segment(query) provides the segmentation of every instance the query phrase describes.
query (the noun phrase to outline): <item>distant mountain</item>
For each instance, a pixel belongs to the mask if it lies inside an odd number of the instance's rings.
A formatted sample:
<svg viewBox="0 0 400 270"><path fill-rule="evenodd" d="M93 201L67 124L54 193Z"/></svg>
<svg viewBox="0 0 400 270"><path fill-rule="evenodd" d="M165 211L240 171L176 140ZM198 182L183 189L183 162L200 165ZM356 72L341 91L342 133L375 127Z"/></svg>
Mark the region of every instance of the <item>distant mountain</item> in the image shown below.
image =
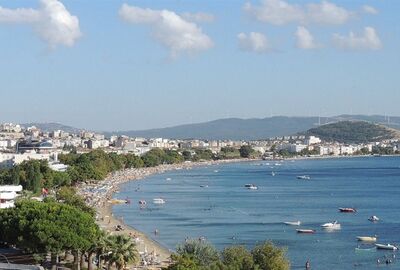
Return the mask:
<svg viewBox="0 0 400 270"><path fill-rule="evenodd" d="M41 130L45 132L51 132L57 130L62 130L66 132L75 134L79 133L82 129L80 129L73 127L65 125L58 123L26 123L21 125L21 126L26 127L35 126Z"/></svg>
<svg viewBox="0 0 400 270"><path fill-rule="evenodd" d="M265 118L258 118L244 119L234 118L222 119L201 123L180 125L172 127L144 130L121 131L115 132L105 132L106 135L114 134L135 137L155 138L160 137L166 138L185 139L195 138L198 139L219 139L248 140L263 139L272 137L296 134L324 124L334 123L339 121L352 120L359 120L382 124L393 128L400 129L400 117L387 117L379 115L365 116L367 115L341 115L330 117L292 117L280 116Z"/></svg>
<svg viewBox="0 0 400 270"><path fill-rule="evenodd" d="M318 137L325 141L337 142L344 143L364 143L373 142L390 139L399 138L400 131L390 128L386 126L365 121L347 121L349 120L324 125L314 128L308 130L305 134L308 135L313 135Z"/></svg>
<svg viewBox="0 0 400 270"><path fill-rule="evenodd" d="M272 137L297 134L318 126L341 121L367 121L373 123L381 124L396 129L400 129L400 117L387 117L379 115L374 115L370 116L364 115L341 115L330 117L295 117L279 116L264 118L256 118L246 119L234 118L222 119L201 123L180 125L171 127L145 130L118 131L112 132L103 132L106 136L115 135L125 135L133 137L158 138L158 137L180 139L203 139L214 140L218 139L247 140L265 139ZM21 126L27 127L34 125L44 131L50 132L54 130L63 130L70 133L79 133L81 129L57 123L28 123Z"/></svg>

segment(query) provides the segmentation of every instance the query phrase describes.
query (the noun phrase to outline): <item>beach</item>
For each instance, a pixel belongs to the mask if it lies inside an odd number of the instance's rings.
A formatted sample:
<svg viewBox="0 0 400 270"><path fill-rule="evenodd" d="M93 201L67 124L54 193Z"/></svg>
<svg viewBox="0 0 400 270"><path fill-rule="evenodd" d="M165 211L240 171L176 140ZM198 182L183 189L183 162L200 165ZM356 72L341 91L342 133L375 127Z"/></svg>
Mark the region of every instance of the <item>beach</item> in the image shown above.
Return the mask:
<svg viewBox="0 0 400 270"><path fill-rule="evenodd" d="M194 167L203 166L208 166L231 162L240 162L247 161L247 159L232 159L228 160L209 161L199 162L186 162L178 164L174 164L160 165L156 167L125 169L111 173L107 178L101 181L81 182L77 187L77 193L81 195L87 204L96 210L96 221L100 228L112 234L125 234L130 236L136 242L138 250L141 256L144 269L160 269L170 264L170 257L172 252L147 236L143 233L125 224L123 220L113 215L112 210L112 205L116 203L137 203L139 202L120 201L112 199L113 194L118 191L121 184L130 181L143 179L154 174L159 174L173 170L188 170Z"/></svg>

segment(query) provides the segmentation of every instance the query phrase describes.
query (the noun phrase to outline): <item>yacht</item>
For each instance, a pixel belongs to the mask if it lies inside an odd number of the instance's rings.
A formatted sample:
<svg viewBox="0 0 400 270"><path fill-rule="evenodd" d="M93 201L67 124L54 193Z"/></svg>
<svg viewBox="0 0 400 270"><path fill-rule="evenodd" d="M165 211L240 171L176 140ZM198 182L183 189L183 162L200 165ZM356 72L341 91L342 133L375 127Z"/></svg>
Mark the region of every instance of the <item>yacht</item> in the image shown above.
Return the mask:
<svg viewBox="0 0 400 270"><path fill-rule="evenodd" d="M341 225L336 221L327 223L321 225L321 227L325 229L329 229L333 230L340 229L341 227Z"/></svg>
<svg viewBox="0 0 400 270"><path fill-rule="evenodd" d="M165 204L166 201L164 199L160 198L154 198L153 201L154 204Z"/></svg>
<svg viewBox="0 0 400 270"><path fill-rule="evenodd" d="M258 188L256 185L252 184L245 184L244 188L245 187L248 189L253 190L257 190Z"/></svg>
<svg viewBox="0 0 400 270"><path fill-rule="evenodd" d="M309 180L312 178L308 175L301 175L296 177L298 178L297 179L305 180Z"/></svg>
<svg viewBox="0 0 400 270"><path fill-rule="evenodd" d="M376 222L380 220L377 216L374 215L368 218L368 220L372 222Z"/></svg>
<svg viewBox="0 0 400 270"><path fill-rule="evenodd" d="M301 222L299 221L287 221L289 222L284 222L285 225L296 226L300 226L301 224Z"/></svg>

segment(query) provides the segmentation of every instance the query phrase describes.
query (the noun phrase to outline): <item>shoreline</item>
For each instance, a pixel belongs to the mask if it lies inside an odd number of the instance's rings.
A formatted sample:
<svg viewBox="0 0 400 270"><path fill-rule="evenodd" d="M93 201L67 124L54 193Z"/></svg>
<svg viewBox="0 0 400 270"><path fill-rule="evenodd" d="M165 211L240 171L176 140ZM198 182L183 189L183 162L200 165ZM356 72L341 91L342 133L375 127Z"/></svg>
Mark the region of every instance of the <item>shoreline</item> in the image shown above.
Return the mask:
<svg viewBox="0 0 400 270"><path fill-rule="evenodd" d="M186 162L177 164L161 165L154 167L137 168L120 170L112 173L105 179L101 181L93 181L90 183L80 183L77 187L77 193L83 196L87 204L96 210L96 221L100 228L113 234L125 234L131 236L137 244L137 247L141 257L146 259L149 263L147 267L154 267L152 269L160 269L167 266L171 263L170 258L172 251L155 240L148 235L126 224L122 217L115 217L112 211L112 205L117 202L111 199L115 193L119 190L122 184L132 181L142 180L152 175L159 174L175 170L191 169L196 167L209 166L230 163L241 162L264 161L280 161L277 159L268 159L264 160L258 159L232 159L228 160L207 161L197 162ZM348 158L367 157L376 157L371 155L359 155L355 156L325 156L295 157L282 159L281 161L304 160ZM124 229L120 231L114 230L119 224Z"/></svg>
<svg viewBox="0 0 400 270"><path fill-rule="evenodd" d="M170 258L172 251L166 247L154 240L146 234L126 224L123 219L115 216L112 211L112 205L116 203L112 199L113 195L119 190L122 184L132 181L143 180L149 176L175 170L190 169L197 167L208 166L230 163L241 162L246 162L257 161L257 159L230 159L226 160L209 161L191 162L185 162L177 164L160 165L155 167L150 167L126 169L111 173L106 179L99 181L87 183L83 182L77 185L77 193L82 196L87 204L95 209L96 213L96 222L101 229L112 234L122 234L129 235L136 242L138 251L142 258L148 263L145 267L153 267L149 269L160 269L167 266L171 263ZM121 226L123 230L116 230L117 226Z"/></svg>

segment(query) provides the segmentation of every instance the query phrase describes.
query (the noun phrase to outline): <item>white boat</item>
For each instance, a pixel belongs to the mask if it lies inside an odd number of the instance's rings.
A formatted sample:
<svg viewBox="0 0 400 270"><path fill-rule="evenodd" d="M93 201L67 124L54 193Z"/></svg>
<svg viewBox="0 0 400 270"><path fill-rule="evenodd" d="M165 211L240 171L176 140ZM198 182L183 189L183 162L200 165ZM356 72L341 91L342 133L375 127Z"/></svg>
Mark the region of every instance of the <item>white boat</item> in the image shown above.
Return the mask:
<svg viewBox="0 0 400 270"><path fill-rule="evenodd" d="M208 188L208 185L200 185L201 188Z"/></svg>
<svg viewBox="0 0 400 270"><path fill-rule="evenodd" d="M301 175L296 177L298 178L296 179L307 180L311 179L312 178L308 175Z"/></svg>
<svg viewBox="0 0 400 270"><path fill-rule="evenodd" d="M166 177L166 181L168 181L172 180L172 179L168 177L167 179Z"/></svg>
<svg viewBox="0 0 400 270"><path fill-rule="evenodd" d="M272 171L271 174L273 176L275 176L275 172Z"/></svg>
<svg viewBox="0 0 400 270"><path fill-rule="evenodd" d="M250 185L252 186L246 187L250 190L258 190L258 187L252 184Z"/></svg>
<svg viewBox="0 0 400 270"><path fill-rule="evenodd" d="M287 221L289 222L284 222L285 225L296 226L300 226L301 224L301 222L299 221Z"/></svg>
<svg viewBox="0 0 400 270"><path fill-rule="evenodd" d="M392 250L397 250L399 249L395 246L390 244L375 244L375 245L377 249Z"/></svg>
<svg viewBox="0 0 400 270"><path fill-rule="evenodd" d="M376 222L380 220L377 216L374 215L368 218L368 220L372 222Z"/></svg>
<svg viewBox="0 0 400 270"><path fill-rule="evenodd" d="M153 201L154 204L165 204L165 200L161 198L154 198Z"/></svg>
<svg viewBox="0 0 400 270"><path fill-rule="evenodd" d="M375 236L357 236L357 240L359 241L368 242L375 242L377 241L377 237Z"/></svg>
<svg viewBox="0 0 400 270"><path fill-rule="evenodd" d="M321 227L325 229L329 229L333 230L340 229L341 227L341 225L336 221L327 223L321 225Z"/></svg>

